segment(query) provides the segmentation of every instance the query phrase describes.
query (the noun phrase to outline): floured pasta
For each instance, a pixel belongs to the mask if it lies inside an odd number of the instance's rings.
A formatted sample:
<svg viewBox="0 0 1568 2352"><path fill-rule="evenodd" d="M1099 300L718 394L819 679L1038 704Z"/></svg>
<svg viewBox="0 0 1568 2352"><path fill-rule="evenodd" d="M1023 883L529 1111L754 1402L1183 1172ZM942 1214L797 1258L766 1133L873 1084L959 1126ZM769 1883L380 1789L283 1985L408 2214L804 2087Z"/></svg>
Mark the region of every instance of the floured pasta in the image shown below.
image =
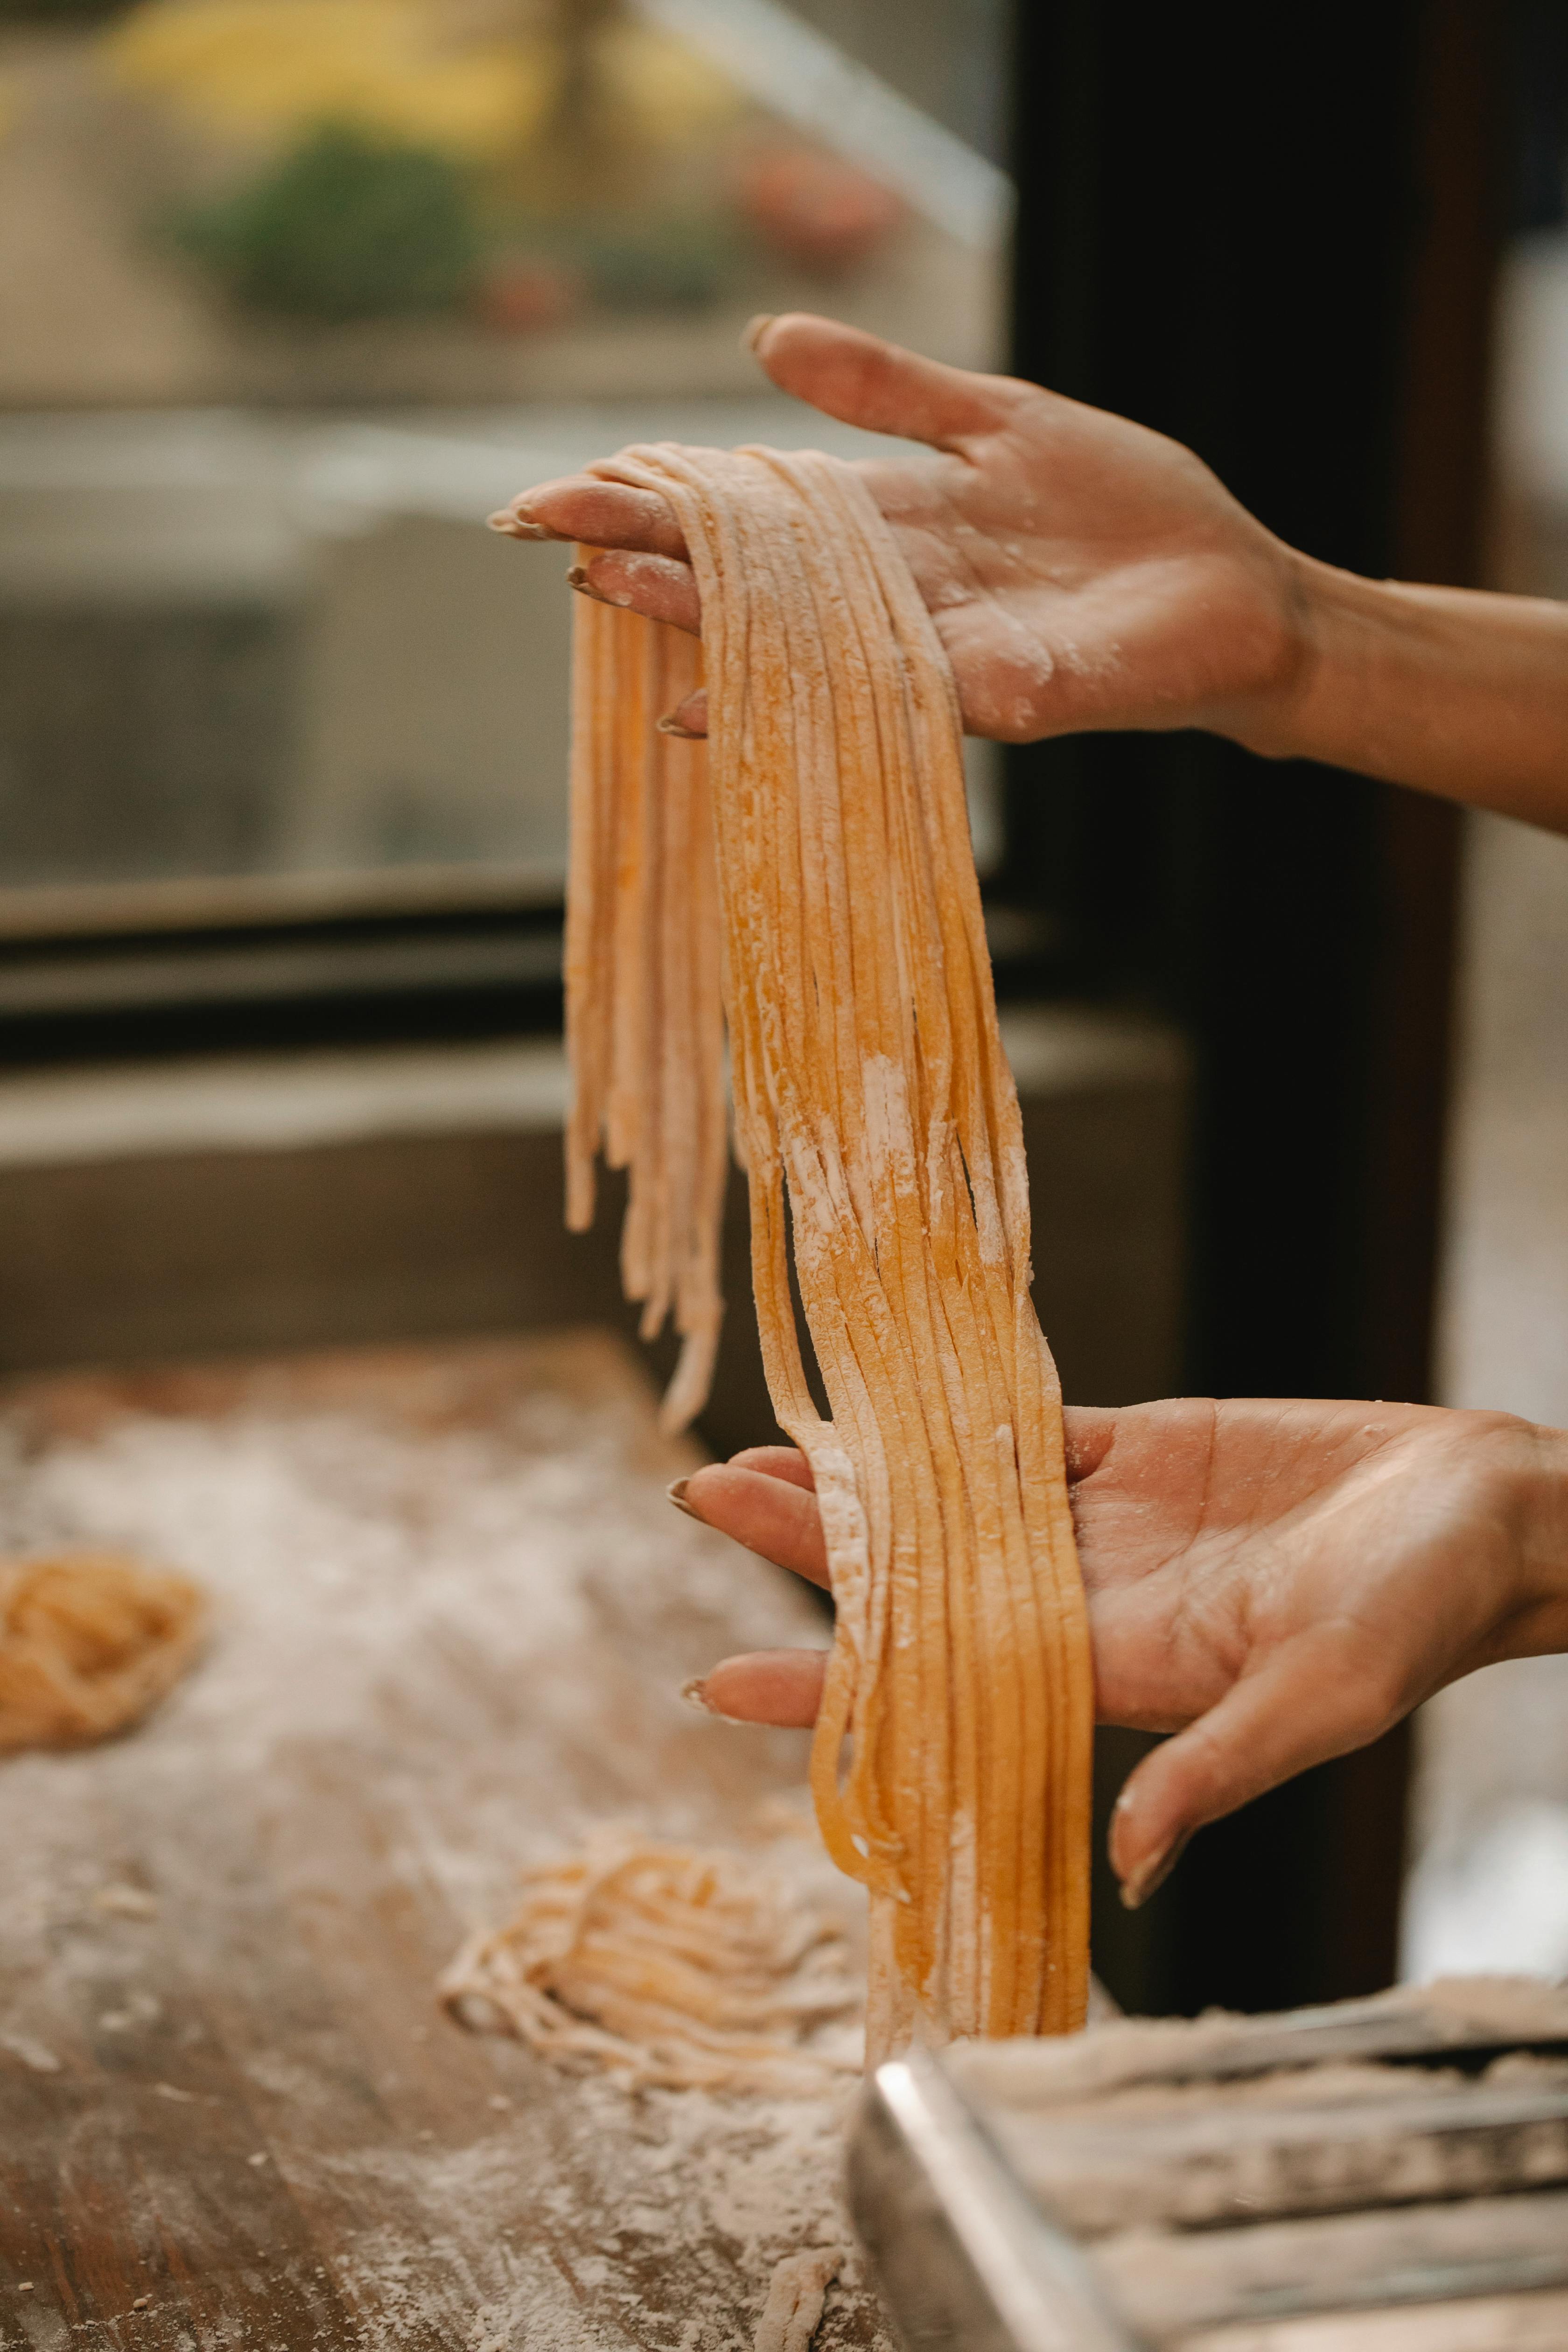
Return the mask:
<svg viewBox="0 0 1568 2352"><path fill-rule="evenodd" d="M672 1403L695 1411L715 1328L721 985L731 1060L737 1153L750 1176L753 1282L769 1386L780 1423L809 1459L822 1512L838 1621L812 1758L817 1816L834 1860L872 1893L870 2055L910 2039L1066 2032L1086 2012L1091 1682L1085 1614L1066 1490L1058 1382L1030 1301L1029 1219L1021 1121L999 1037L966 816L956 698L939 640L892 536L856 471L822 456L632 448L594 470L665 498L682 527L701 596L717 908L711 892L699 747L670 747L653 723L695 677L679 633L578 600L569 1021L575 1096L568 1139L573 1220L588 1213L595 1143L633 1168L626 1264L636 1295L683 1299L689 1349ZM791 1302L791 1251L830 1419L815 1406Z"/></svg>
<svg viewBox="0 0 1568 2352"><path fill-rule="evenodd" d="M661 1844L607 1829L577 1855L524 1874L521 1906L507 1927L471 1937L441 1979L442 1995L466 2022L510 2030L543 2057L615 2072L634 2084L685 2088L749 2089L781 2094L818 2092L832 2074L857 2068L859 2056L813 2042L818 2029L858 2010L860 1992L846 1969L843 1927L822 1913L790 1903L773 1882L732 1854Z"/></svg>
<svg viewBox="0 0 1568 2352"><path fill-rule="evenodd" d="M807 2352L822 2314L827 2288L838 2275L845 2259L842 2248L809 2248L784 2258L775 2265L763 2310L754 2336L753 2352Z"/></svg>
<svg viewBox="0 0 1568 2352"><path fill-rule="evenodd" d="M195 1657L205 1633L205 1606L199 1590L180 1575L145 1568L112 1555L82 1553L0 1566L0 1751L83 1745L110 1736L136 1720L170 1689Z"/></svg>
<svg viewBox="0 0 1568 2352"><path fill-rule="evenodd" d="M700 683L700 652L694 638L605 608L598 625L575 635L573 687L574 802L566 947L567 1045L574 1082L568 1135L568 1226L580 1231L593 1223L595 1151L602 1138L608 1164L629 1171L620 1264L626 1295L643 1305L642 1335L654 1338L671 1311L684 1346L660 1417L667 1430L684 1428L708 1397L722 1311L719 1283L719 1241L727 1156L718 902L712 822L704 748L658 731L656 719Z"/></svg>

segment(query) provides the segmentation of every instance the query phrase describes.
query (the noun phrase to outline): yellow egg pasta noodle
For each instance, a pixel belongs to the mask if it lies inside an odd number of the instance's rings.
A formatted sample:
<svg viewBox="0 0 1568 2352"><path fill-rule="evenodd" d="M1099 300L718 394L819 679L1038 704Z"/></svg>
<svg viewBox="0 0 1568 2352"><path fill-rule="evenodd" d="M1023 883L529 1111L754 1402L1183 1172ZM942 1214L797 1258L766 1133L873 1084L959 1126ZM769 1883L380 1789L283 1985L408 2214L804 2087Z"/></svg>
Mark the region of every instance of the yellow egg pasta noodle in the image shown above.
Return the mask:
<svg viewBox="0 0 1568 2352"><path fill-rule="evenodd" d="M602 1140L609 1166L629 1171L621 1267L627 1297L643 1303L643 1335L655 1337L671 1310L684 1346L660 1416L668 1430L684 1428L708 1396L722 1315L718 1254L726 1163L724 1053L713 826L704 747L657 732L653 720L702 682L697 641L608 608L586 605L590 625L577 629L574 650L571 860L566 947L567 1040L574 1085L567 1134L567 1224L578 1231L593 1223L595 1156Z"/></svg>
<svg viewBox="0 0 1568 2352"><path fill-rule="evenodd" d="M504 1928L472 1935L440 1980L444 1998L464 2022L513 2032L539 2054L572 2066L605 2068L637 2084L818 2095L858 2063L853 2021L859 2000L840 1922L790 1898L774 1880L731 1853L669 1845L604 1824L578 1853L524 1873L521 1906ZM820 2029L843 2021L851 2031L826 2041Z"/></svg>
<svg viewBox="0 0 1568 2352"><path fill-rule="evenodd" d="M0 1756L29 1748L70 1748L109 1738L136 1723L167 1695L195 1660L206 1636L209 1614L205 1595L188 1578L109 1552L73 1551L0 1563Z"/></svg>
<svg viewBox="0 0 1568 2352"><path fill-rule="evenodd" d="M584 598L576 614L568 1034L575 1085L568 1150L571 1223L592 1215L594 1151L631 1171L623 1270L652 1330L671 1306L686 1345L665 1412L673 1425L701 1408L717 1337L725 1027L738 1156L750 1175L754 1299L777 1419L809 1460L822 1511L838 1617L812 1758L817 1816L834 1860L871 1890L870 2058L920 2038L1068 2032L1082 2023L1087 1998L1091 1678L1085 1613L1066 1487L1058 1381L1032 1307L1027 1181L1017 1100L1000 1042L968 828L956 698L942 646L892 535L856 471L823 456L655 446L630 448L594 470L666 499L683 530L701 595L708 748L658 734L655 723L699 678L693 639ZM790 1256L830 1417L814 1405L791 1297Z"/></svg>

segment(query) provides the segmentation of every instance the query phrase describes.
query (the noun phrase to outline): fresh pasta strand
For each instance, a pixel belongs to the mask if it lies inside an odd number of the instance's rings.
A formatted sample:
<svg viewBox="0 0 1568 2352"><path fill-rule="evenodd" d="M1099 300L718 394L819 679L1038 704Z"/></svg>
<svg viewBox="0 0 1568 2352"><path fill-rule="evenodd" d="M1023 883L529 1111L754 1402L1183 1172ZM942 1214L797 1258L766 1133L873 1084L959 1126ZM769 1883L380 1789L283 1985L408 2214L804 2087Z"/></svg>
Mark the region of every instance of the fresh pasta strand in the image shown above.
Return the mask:
<svg viewBox="0 0 1568 2352"><path fill-rule="evenodd" d="M1058 1381L1031 1303L1030 1225L1021 1118L999 1035L967 822L956 698L941 643L889 530L856 471L820 454L633 447L594 470L665 498L682 528L702 599L708 752L652 731L696 675L679 633L584 599L577 607L568 1034L574 1076L568 1189L574 1223L590 1215L595 1144L632 1172L623 1265L652 1326L672 1298L688 1343L666 1414L700 1410L717 1329L717 1231L722 1188L722 1003L731 1067L737 1151L750 1176L753 1286L769 1387L780 1423L810 1461L822 1514L838 1617L811 1767L818 1820L835 1862L871 1890L870 2060L911 2040L1073 2031L1087 2004L1091 1678L1084 1604L1067 1496ZM790 1255L831 1418L814 1405L790 1298Z"/></svg>
<svg viewBox="0 0 1568 2352"><path fill-rule="evenodd" d="M208 1609L204 1594L188 1579L112 1553L83 1551L0 1564L0 1755L28 1748L69 1748L108 1738L132 1726L164 1697L197 1657L207 1632Z"/></svg>
<svg viewBox="0 0 1568 2352"><path fill-rule="evenodd" d="M572 839L566 945L567 1041L574 1088L568 1129L567 1224L581 1231L594 1220L595 1153L602 1140L609 1166L629 1171L621 1266L626 1295L643 1305L642 1336L654 1338L671 1311L684 1344L660 1416L667 1430L684 1429L709 1394L722 1315L718 1260L726 1160L723 1035L713 824L703 748L658 732L654 720L702 682L697 641L609 608L589 606L595 620L575 632L573 684Z"/></svg>
<svg viewBox="0 0 1568 2352"><path fill-rule="evenodd" d="M753 2352L807 2352L822 2314L826 2291L844 2267L845 2252L841 2247L813 2248L786 2256L775 2265L753 2341Z"/></svg>
<svg viewBox="0 0 1568 2352"><path fill-rule="evenodd" d="M540 2055L572 2066L605 2069L635 2084L819 2096L858 2060L820 2042L820 2028L854 2018L859 1991L845 1964L843 1927L825 1915L790 1903L775 1882L731 1853L675 1846L605 1826L576 1853L525 1873L521 1907L506 1927L470 1937L440 1980L442 1997L464 2022L511 2032Z"/></svg>

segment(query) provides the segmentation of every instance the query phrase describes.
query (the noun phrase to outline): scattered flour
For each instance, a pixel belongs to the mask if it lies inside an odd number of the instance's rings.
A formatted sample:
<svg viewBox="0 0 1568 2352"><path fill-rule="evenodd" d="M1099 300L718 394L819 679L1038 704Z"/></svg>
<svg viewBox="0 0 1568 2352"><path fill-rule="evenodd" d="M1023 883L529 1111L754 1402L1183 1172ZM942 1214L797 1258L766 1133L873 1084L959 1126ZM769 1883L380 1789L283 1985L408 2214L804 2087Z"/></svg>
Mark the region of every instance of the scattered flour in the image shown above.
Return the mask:
<svg viewBox="0 0 1568 2352"><path fill-rule="evenodd" d="M461 1937L515 1902L518 1869L552 1861L597 1822L633 1822L662 1839L741 1841L805 1900L839 1902L858 1938L858 1895L826 1863L803 1805L803 1737L732 1731L693 1717L679 1685L731 1648L822 1641L822 1622L801 1594L671 1510L646 1464L647 1412L612 1396L601 1409L534 1391L478 1429L342 1406L142 1415L42 1444L23 1427L0 1423L0 1555L82 1542L113 1546L196 1577L214 1601L212 1644L189 1678L132 1738L92 1753L17 1759L0 1769L0 1847L7 1860L0 2063L43 2076L88 2063L71 2039L83 1988L159 2102L184 2094L178 2052L210 2028L182 2006L181 1982L223 1993L223 2034L276 2173L300 2210L339 2215L330 2277L377 2349L438 2341L480 2352L748 2352L779 2263L847 2243L839 2181L851 2085L810 2098L626 2088L603 2078L567 2081L512 2043L466 2035L435 2007L434 1979ZM316 2051L283 2013L248 2013L232 1986L275 1915L296 1940L302 1992L334 1966L334 1919L360 1938L383 1913L413 1924L380 2007L352 2021L381 2106L346 2116ZM829 2294L816 2352L886 2346L875 2304L850 2269ZM807 2279L780 2344L795 2352L812 2292Z"/></svg>

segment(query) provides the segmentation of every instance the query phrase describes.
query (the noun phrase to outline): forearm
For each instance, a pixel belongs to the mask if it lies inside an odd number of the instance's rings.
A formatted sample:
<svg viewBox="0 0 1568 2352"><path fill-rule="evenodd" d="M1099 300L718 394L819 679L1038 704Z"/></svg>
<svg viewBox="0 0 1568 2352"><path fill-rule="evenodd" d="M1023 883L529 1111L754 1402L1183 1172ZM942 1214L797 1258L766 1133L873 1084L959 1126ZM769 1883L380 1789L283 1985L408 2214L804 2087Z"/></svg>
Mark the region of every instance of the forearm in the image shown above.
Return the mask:
<svg viewBox="0 0 1568 2352"><path fill-rule="evenodd" d="M1568 605L1545 600L1371 581L1299 557L1301 656L1289 685L1262 724L1235 730L1254 749L1274 756L1317 760L1568 833Z"/></svg>

